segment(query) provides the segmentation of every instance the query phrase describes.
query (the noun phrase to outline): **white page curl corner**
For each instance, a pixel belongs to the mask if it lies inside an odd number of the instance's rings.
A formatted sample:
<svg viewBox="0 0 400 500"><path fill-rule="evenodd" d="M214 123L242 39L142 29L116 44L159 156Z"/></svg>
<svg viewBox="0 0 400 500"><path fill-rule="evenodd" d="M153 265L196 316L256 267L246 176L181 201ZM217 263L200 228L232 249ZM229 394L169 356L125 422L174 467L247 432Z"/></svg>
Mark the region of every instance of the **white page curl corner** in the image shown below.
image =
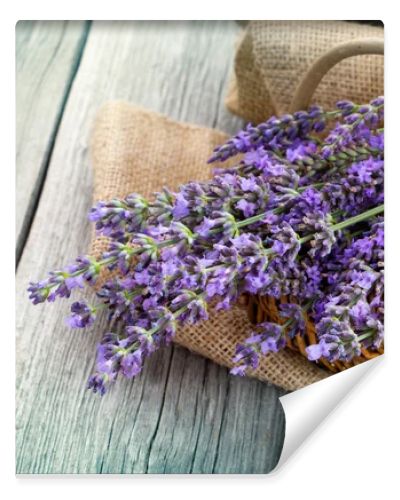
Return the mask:
<svg viewBox="0 0 400 500"><path fill-rule="evenodd" d="M374 368L383 360L383 355L339 373L299 390L279 398L285 414L286 426L284 443L280 459L273 473L278 472L279 469L310 435L340 403L370 370Z"/></svg>

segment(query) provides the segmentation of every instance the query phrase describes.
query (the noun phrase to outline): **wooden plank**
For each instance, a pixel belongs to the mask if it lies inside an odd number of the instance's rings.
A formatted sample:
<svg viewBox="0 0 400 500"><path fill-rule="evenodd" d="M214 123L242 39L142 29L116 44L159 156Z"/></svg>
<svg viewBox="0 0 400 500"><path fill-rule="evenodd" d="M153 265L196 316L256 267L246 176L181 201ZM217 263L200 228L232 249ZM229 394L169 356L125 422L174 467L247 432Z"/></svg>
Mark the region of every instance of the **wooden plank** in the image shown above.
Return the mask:
<svg viewBox="0 0 400 500"><path fill-rule="evenodd" d="M41 22L19 21L16 26L16 200L17 211L16 218L16 231L17 259L19 259L32 219L51 153L55 136L67 95L79 61L87 29L86 23L80 22Z"/></svg>
<svg viewBox="0 0 400 500"><path fill-rule="evenodd" d="M84 217L90 207L91 181L88 153L89 138L94 116L101 104L110 99L125 99L168 114L174 118L217 127L231 133L240 128L241 122L228 114L223 105L223 94L229 75L239 27L233 22L125 23L98 23L92 25L84 54L63 115L38 209L21 260L17 275L17 473L49 473L216 472L268 472L277 463L283 439L283 412L276 398L285 392L275 387L257 381L230 377L226 369L176 346L157 352L147 363L143 373L135 380L122 380L102 399L85 390L86 381L93 368L95 346L106 326L106 319L102 317L94 331L82 332L70 331L62 321L70 309L67 301L33 307L28 301L25 290L28 280L43 278L47 269L57 267L87 250L91 229Z"/></svg>

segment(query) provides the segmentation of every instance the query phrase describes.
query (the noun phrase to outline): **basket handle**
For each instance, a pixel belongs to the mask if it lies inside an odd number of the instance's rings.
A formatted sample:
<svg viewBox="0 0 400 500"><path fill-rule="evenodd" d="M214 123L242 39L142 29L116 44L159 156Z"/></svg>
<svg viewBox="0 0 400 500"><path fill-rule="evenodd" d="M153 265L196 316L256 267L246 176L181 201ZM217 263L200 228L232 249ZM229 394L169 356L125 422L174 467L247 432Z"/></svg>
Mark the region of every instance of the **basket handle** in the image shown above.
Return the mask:
<svg viewBox="0 0 400 500"><path fill-rule="evenodd" d="M355 40L339 44L328 51L315 61L305 75L296 89L290 107L290 113L308 108L311 99L317 87L325 75L331 68L344 59L358 55L371 54L384 54L384 43L383 39L369 38L359 40Z"/></svg>

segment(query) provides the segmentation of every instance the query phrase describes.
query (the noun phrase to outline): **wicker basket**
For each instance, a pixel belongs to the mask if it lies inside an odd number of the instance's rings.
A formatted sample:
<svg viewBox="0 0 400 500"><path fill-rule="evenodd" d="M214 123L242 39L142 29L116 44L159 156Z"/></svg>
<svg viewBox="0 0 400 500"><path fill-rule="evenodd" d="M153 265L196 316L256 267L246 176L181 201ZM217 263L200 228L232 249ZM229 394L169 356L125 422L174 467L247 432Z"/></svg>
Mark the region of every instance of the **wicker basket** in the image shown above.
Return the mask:
<svg viewBox="0 0 400 500"><path fill-rule="evenodd" d="M358 41L353 41L338 45L319 58L311 67L297 88L292 101L290 111L293 112L297 110L306 109L316 88L326 73L336 64L348 57L365 54L383 54L384 48L382 40L370 39L365 39ZM243 301L246 305L250 321L255 324L265 321L272 321L282 324L286 321L279 316L278 304L274 298L267 296L248 295ZM383 344L378 350L374 351L363 348L361 356L354 358L349 362L336 361L332 364L323 359L315 362L333 372L338 372L366 361L382 354L384 349ZM287 338L287 347L306 356L306 346L317 343L317 339L314 325L311 320L306 320L306 333L302 335L296 335L293 339ZM279 302L295 302L294 298L284 297Z"/></svg>

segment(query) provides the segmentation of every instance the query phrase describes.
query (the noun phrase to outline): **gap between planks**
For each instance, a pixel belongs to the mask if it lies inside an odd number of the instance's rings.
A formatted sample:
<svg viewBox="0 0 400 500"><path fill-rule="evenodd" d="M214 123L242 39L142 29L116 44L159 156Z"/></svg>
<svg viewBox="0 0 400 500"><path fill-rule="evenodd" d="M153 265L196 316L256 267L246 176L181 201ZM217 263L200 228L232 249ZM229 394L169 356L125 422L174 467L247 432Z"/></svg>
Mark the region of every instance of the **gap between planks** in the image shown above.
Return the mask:
<svg viewBox="0 0 400 500"><path fill-rule="evenodd" d="M18 68L18 61L23 58L23 52L29 52L29 40L34 30L43 32L50 23L19 21L16 27L17 83L17 177L16 181L17 201L16 234L16 270L26 243L42 192L59 128L74 80L78 71L90 29L90 21L79 23L63 22L59 37L54 44L49 44L50 53L41 49L39 61L27 56L22 68ZM54 66L61 67L58 80L52 88L53 95L49 96L47 91L50 90L46 84L46 78L51 77ZM21 145L19 139L24 136L25 127L30 127L31 136ZM44 103L36 103L40 98L50 103L50 109L43 110ZM37 68L33 71L33 65L41 66L37 81L33 82L33 75L37 74ZM73 38L68 30L72 25L77 32ZM23 98L33 99L35 104L30 103L28 108ZM26 111L27 107L30 115L26 125ZM31 91L31 86L35 87L35 96ZM28 31L27 37L23 37L23 31ZM41 97L40 87L45 90ZM52 23L54 28L58 23ZM18 47L19 40L22 46ZM57 60L61 55L61 61Z"/></svg>

